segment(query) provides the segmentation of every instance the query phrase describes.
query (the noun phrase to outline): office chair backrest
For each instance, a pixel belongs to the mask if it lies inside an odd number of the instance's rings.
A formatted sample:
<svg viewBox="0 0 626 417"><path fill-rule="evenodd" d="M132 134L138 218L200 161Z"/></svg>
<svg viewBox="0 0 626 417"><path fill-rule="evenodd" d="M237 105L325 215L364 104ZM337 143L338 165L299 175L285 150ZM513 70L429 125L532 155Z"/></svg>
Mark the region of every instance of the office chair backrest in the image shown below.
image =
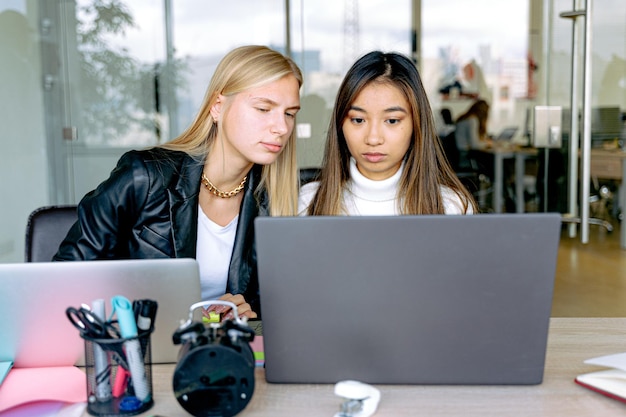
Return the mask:
<svg viewBox="0 0 626 417"><path fill-rule="evenodd" d="M443 150L446 157L452 168L455 172L459 172L460 152L457 146L456 141L455 132L453 131L447 135L440 138Z"/></svg>
<svg viewBox="0 0 626 417"><path fill-rule="evenodd" d="M445 125L455 125L451 111L449 108L443 107L440 111L443 121Z"/></svg>
<svg viewBox="0 0 626 417"><path fill-rule="evenodd" d="M316 167L312 167L308 168L301 168L300 171L300 184L301 186L307 183L318 180L318 179L321 169Z"/></svg>
<svg viewBox="0 0 626 417"><path fill-rule="evenodd" d="M36 209L29 215L26 229L25 244L25 262L46 262L51 261L59 246L72 225L77 219L76 205L65 205L63 206L47 206Z"/></svg>

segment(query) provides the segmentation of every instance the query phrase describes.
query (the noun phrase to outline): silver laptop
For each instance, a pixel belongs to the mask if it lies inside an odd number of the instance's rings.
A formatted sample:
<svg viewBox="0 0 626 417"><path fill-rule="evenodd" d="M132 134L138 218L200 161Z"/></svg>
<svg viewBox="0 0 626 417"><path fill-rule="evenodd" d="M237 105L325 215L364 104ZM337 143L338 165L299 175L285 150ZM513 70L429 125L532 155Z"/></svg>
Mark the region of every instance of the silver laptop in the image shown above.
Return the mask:
<svg viewBox="0 0 626 417"><path fill-rule="evenodd" d="M516 127L504 127L496 137L495 140L497 141L506 142L510 142L514 137L518 130L518 128Z"/></svg>
<svg viewBox="0 0 626 417"><path fill-rule="evenodd" d="M111 296L122 295L130 300L151 299L158 302L154 331L151 336L151 355L153 363L176 362L180 347L173 344L172 335L181 322L188 318L190 306L201 299L200 281L197 262L193 259L157 259L151 260L123 260L0 264L0 361L14 361L14 367L66 366L81 363L84 359L84 343L77 330L66 317L65 311L67 307L80 307L82 303L90 305L94 299L105 299L107 317L111 314Z"/></svg>
<svg viewBox="0 0 626 417"><path fill-rule="evenodd" d="M542 382L561 222L559 214L482 214L469 216L321 217L257 218L255 222L266 376L268 383L335 383L346 378L377 384L537 384Z"/></svg>

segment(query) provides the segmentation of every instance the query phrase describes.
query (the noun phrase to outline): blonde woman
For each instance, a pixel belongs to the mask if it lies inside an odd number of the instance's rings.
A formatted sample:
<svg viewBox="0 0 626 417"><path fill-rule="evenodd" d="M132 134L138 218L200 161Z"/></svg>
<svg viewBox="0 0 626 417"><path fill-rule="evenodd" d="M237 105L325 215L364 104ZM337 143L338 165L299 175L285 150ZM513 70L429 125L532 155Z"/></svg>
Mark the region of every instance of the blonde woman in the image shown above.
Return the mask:
<svg viewBox="0 0 626 417"><path fill-rule="evenodd" d="M244 46L231 51L220 62L210 83L200 110L192 124L178 137L164 145L140 151L131 151L122 156L109 178L82 199L78 206L78 219L59 248L53 260L71 260L186 257L196 258L199 263L203 300L220 298L237 304L240 315L255 319L259 310L258 284L255 257L253 219L259 215L295 215L297 210L298 175L295 158L294 119L300 107L299 91L302 83L302 73L292 60L264 46Z"/></svg>

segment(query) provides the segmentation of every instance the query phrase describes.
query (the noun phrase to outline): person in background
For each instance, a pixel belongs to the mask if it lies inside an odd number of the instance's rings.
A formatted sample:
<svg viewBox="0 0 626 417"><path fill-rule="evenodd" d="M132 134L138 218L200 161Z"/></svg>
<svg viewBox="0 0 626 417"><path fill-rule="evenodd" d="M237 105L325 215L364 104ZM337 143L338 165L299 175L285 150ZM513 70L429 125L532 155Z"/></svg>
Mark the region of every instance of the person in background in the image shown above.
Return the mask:
<svg viewBox="0 0 626 417"><path fill-rule="evenodd" d="M373 51L358 59L348 71L339 89L330 121L319 180L307 184L301 187L298 212L302 215L402 215L425 214L464 214L476 212L476 205L471 195L458 179L446 159L436 132L431 107L416 67L411 60L401 54Z"/></svg>
<svg viewBox="0 0 626 417"><path fill-rule="evenodd" d="M471 169L489 178L492 183L495 175L494 168L494 155L483 150L494 147L494 142L487 133L487 128L490 106L485 100L479 99L473 103L467 111L459 116L456 120L455 138L459 153L459 169ZM504 177L503 190L507 212L515 212L514 171L514 165L512 160L505 160L503 164Z"/></svg>
<svg viewBox="0 0 626 417"><path fill-rule="evenodd" d="M459 151L459 168L465 169L472 168L476 168L471 165L470 158L470 154L472 150L479 150L491 147L493 144L487 133L487 125L490 106L485 100L476 100L467 111L459 116L456 121L455 136L457 147ZM476 153L472 153L472 158L478 158L481 171L488 171L494 164L489 162L488 158L481 158L480 154ZM493 174L488 176L493 179Z"/></svg>
<svg viewBox="0 0 626 417"><path fill-rule="evenodd" d="M53 259L57 261L109 259L170 258L196 258L199 264L203 300L220 298L237 304L240 317L257 318L260 305L255 253L253 219L260 215L297 215L298 177L294 136L295 118L300 106L301 71L292 60L264 46L251 45L234 49L221 60L211 80L199 112L192 123L180 136L163 145L124 154L109 177L81 200L78 206L78 217ZM222 306L211 306L225 318L232 317L232 312Z"/></svg>

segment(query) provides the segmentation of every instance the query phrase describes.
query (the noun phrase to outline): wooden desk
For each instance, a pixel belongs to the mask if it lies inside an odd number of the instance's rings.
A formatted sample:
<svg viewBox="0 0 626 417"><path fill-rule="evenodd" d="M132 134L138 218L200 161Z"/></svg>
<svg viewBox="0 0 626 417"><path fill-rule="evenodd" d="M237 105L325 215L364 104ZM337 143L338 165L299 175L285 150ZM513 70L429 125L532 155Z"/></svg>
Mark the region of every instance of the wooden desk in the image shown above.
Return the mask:
<svg viewBox="0 0 626 417"><path fill-rule="evenodd" d="M516 207L516 212L521 213L525 211L524 204L524 185L525 163L526 159L530 157L536 157L538 153L537 148L524 148L516 146L504 146L498 145L480 151L490 154L494 156L494 177L493 208L495 213L502 213L504 175L503 168L504 159L515 159Z"/></svg>
<svg viewBox="0 0 626 417"><path fill-rule="evenodd" d="M601 369L582 362L589 358L626 351L626 318L552 318L550 327L544 383L532 386L399 386L377 385L381 392L381 399L375 416L454 416L541 417L602 416L625 416L626 406L622 403L576 385L573 381L577 375ZM332 416L338 411L341 399L333 394L334 385L286 385L265 383L263 369L257 369L255 393L247 408L240 413L241 417L263 416L282 417ZM166 417L189 416L176 400L171 389L174 365L158 365L153 367L153 378L155 406L143 416L155 415Z"/></svg>
<svg viewBox="0 0 626 417"><path fill-rule="evenodd" d="M623 213L626 208L626 189L623 183L623 178L626 178L626 151L618 149L614 150L592 149L590 156L590 176L602 179L608 179L619 180L621 183L618 194L618 204ZM620 232L620 245L622 249L626 249L626 227L622 226Z"/></svg>
<svg viewBox="0 0 626 417"><path fill-rule="evenodd" d="M626 159L626 151L619 150L591 149L590 160L590 176L605 179L609 179L622 180L626 175L626 165L624 162Z"/></svg>

